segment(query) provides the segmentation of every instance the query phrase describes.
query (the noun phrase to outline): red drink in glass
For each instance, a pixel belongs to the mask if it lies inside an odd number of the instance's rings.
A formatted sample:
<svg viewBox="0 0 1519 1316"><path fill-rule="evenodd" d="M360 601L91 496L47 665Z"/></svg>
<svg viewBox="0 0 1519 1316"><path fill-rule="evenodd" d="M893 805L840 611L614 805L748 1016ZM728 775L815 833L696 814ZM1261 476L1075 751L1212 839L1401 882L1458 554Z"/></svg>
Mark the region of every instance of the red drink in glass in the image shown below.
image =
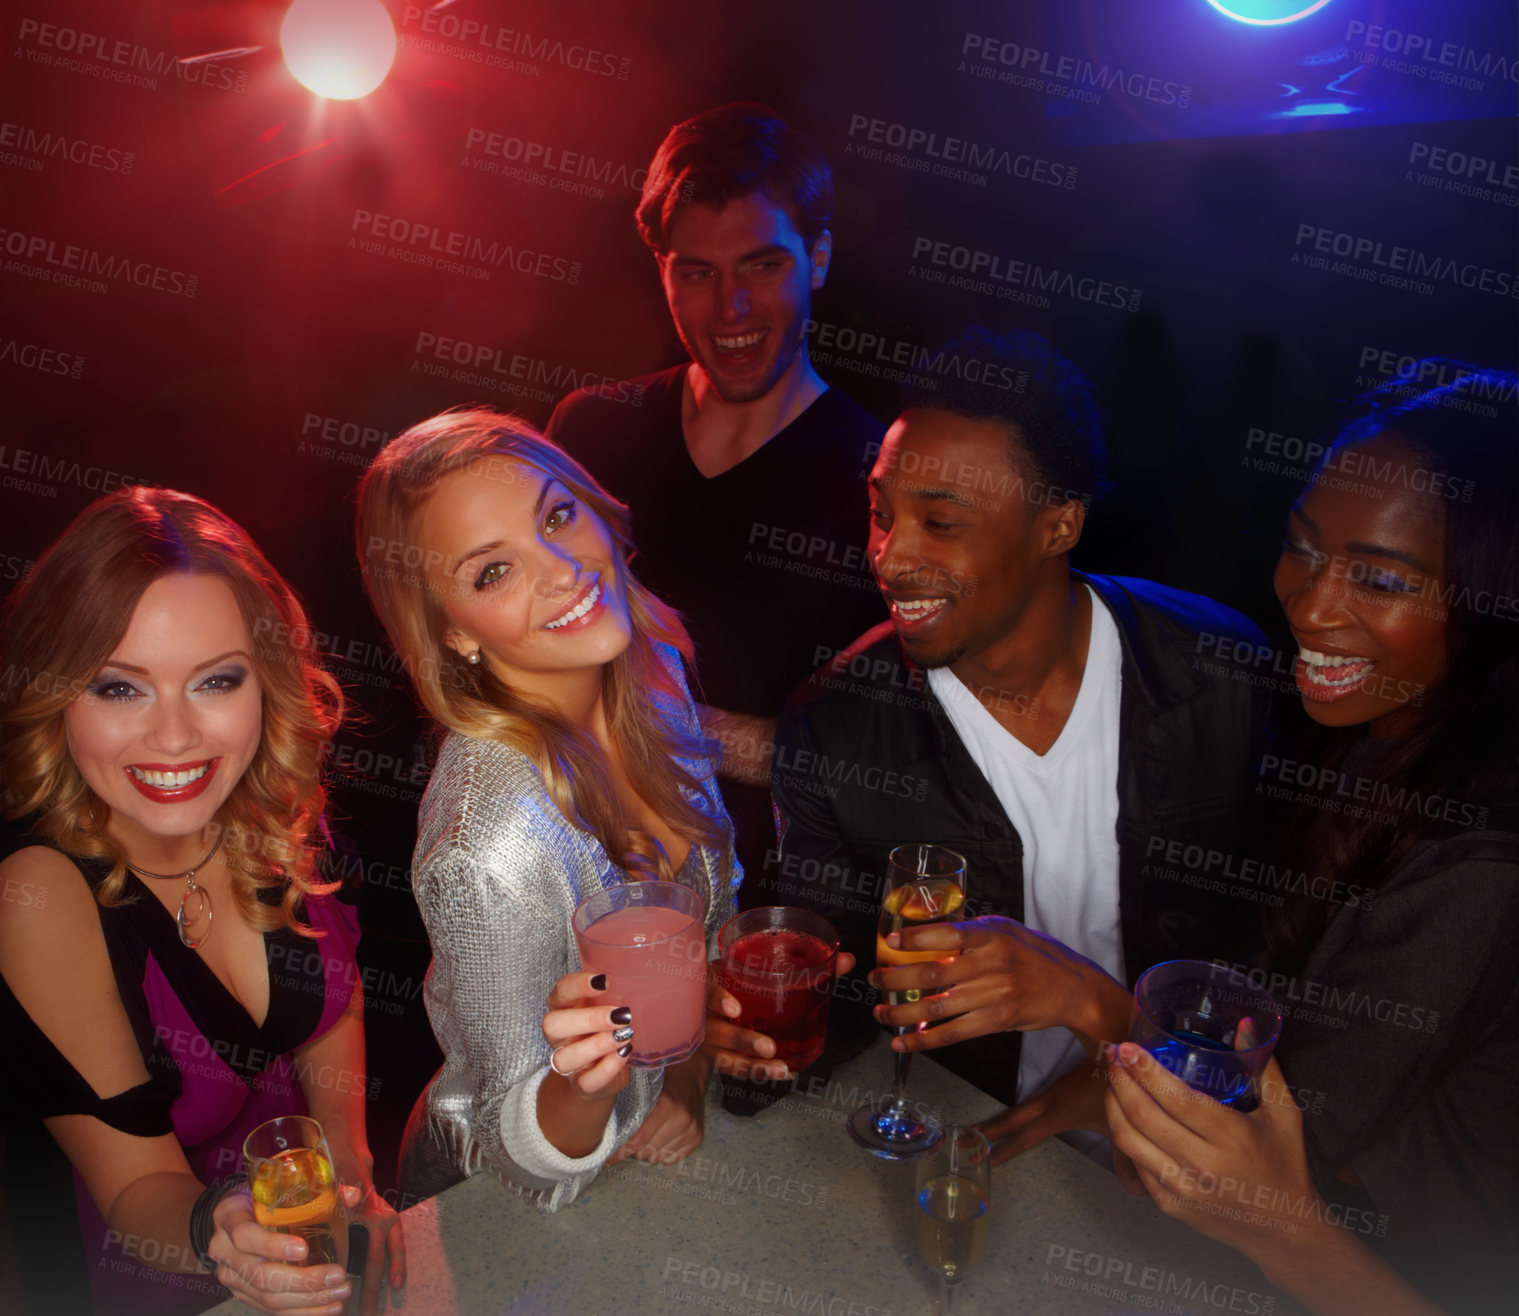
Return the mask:
<svg viewBox="0 0 1519 1316"><path fill-rule="evenodd" d="M577 910L572 924L585 971L607 973L607 1000L632 1009L635 1047L628 1063L638 1067L661 1067L686 1059L698 1048L705 1036L706 957L703 902L692 889L673 882L647 881L611 888L587 899Z"/></svg>
<svg viewBox="0 0 1519 1316"><path fill-rule="evenodd" d="M773 1038L776 1045L775 1059L784 1061L794 1074L817 1060L823 1050L836 970L838 938L830 923L815 914L787 907L767 907L744 912L725 925L718 937L722 958L722 986L741 1003L740 1026Z"/></svg>

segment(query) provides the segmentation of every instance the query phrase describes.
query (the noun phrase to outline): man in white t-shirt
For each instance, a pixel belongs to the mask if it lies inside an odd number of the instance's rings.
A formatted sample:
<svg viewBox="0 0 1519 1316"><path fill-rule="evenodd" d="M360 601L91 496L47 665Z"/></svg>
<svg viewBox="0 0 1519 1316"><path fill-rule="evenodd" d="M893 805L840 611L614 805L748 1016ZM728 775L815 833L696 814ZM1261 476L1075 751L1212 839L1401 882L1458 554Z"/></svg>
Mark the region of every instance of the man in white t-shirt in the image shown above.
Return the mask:
<svg viewBox="0 0 1519 1316"><path fill-rule="evenodd" d="M1077 589L1088 635L1079 688L1053 743L1043 748L1044 736L1034 732L1032 745L1002 723L949 665L927 670L929 686L1023 842L1024 924L1079 952L1118 980L1125 976L1118 913L1117 781L1120 697L1120 642L1115 622L1089 585ZM1021 1051L1018 1084L1020 1094L1035 1093L1075 1065L1083 1055L1080 1044L1067 1029L1052 1029L1025 1036Z"/></svg>
<svg viewBox="0 0 1519 1316"><path fill-rule="evenodd" d="M1036 336L972 333L945 349L976 382L910 393L872 469L870 563L889 606L890 622L869 632L799 689L780 722L772 787L779 820L778 871L793 882L787 898L824 912L868 970L886 852L903 841L938 841L967 857L966 921L902 933L904 948L940 951L945 960L871 972L868 982L880 991L922 990L919 1002L873 1009L877 1023L940 1026L892 1040L897 1050L926 1050L1011 1106L1064 1080L1067 1097L1091 1074L1082 1053L1127 1033L1127 982L1161 959L1214 955L1247 939L1257 904L1174 863L1162 874L1157 856L1235 852L1270 697L1258 684L1205 674L1199 655L1265 639L1244 617L1209 600L1141 580L1081 575L1069 566L1090 504L1103 488L1101 434L1089 383ZM1026 1106L993 1131L1016 1141L1038 1120L1040 1135L1099 1121L1101 1085L1089 1083L1089 1100Z"/></svg>

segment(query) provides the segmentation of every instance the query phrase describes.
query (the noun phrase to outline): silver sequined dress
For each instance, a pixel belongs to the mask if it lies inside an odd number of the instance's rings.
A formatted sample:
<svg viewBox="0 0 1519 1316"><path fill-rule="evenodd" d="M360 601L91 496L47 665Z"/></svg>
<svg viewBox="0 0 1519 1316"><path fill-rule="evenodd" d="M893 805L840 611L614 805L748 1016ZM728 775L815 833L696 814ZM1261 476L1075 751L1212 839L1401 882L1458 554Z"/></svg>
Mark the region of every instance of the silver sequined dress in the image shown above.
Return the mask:
<svg viewBox="0 0 1519 1316"><path fill-rule="evenodd" d="M568 1158L543 1137L536 1118L537 1089L548 1068L550 1049L540 1030L547 999L558 977L582 968L570 924L575 907L589 895L627 880L595 837L564 820L529 756L501 743L448 734L421 804L412 883L434 954L423 992L430 1023L446 1058L408 1127L401 1159L401 1191L422 1197L486 1169L549 1212L572 1200L649 1113L660 1091L663 1070L636 1069L618 1097L602 1143L585 1158ZM723 855L694 845L678 879L696 888L704 898L709 956L715 954L716 932L733 913L741 872L710 760L686 761L701 790L688 795L697 807L716 816L724 836L729 880L722 882ZM700 733L688 692L681 706L667 711L690 731ZM679 656L669 649L662 656L679 677Z"/></svg>

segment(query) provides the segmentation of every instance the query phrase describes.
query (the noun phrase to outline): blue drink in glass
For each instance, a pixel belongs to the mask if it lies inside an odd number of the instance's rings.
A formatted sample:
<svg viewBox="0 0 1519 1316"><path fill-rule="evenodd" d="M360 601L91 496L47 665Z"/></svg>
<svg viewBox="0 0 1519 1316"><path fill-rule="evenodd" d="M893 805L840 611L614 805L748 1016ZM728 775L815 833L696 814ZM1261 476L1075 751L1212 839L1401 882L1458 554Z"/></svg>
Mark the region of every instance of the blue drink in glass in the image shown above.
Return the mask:
<svg viewBox="0 0 1519 1316"><path fill-rule="evenodd" d="M1223 1104L1243 1110L1255 1109L1257 1102L1252 1083L1253 1074L1249 1064L1236 1058L1238 1054L1221 1042L1199 1033L1183 1030L1172 1037L1165 1037L1147 1048L1165 1068L1175 1074L1190 1087L1213 1097Z"/></svg>
<svg viewBox="0 0 1519 1316"><path fill-rule="evenodd" d="M1270 1056L1281 1030L1281 1011L1271 995L1231 968L1198 961L1172 961L1152 967L1138 980L1129 1039L1141 1045L1191 1088L1241 1111L1253 1110L1259 1102L1258 1078Z"/></svg>

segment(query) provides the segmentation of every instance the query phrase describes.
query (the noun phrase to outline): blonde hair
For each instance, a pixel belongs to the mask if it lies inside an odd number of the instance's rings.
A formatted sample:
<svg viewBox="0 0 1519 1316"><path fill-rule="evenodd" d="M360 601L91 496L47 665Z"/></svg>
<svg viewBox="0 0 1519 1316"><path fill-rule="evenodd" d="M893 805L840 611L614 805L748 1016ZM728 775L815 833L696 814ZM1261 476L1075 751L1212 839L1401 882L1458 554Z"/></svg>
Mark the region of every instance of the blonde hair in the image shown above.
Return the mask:
<svg viewBox="0 0 1519 1316"><path fill-rule="evenodd" d="M567 821L597 837L609 856L634 877L672 877L669 858L656 838L632 822L614 790L604 753L591 736L540 704L519 695L482 665L469 665L445 643L448 620L440 599L427 586L426 568L432 561L415 536L421 511L441 479L511 458L555 478L606 525L620 550L613 562L628 601L632 632L629 646L602 669L602 696L607 722L628 774L645 800L682 838L726 852L723 837L713 819L692 805L682 791L700 787L679 759L703 759L713 752L709 742L674 725L667 710L681 707L685 696L655 646L671 645L690 661L691 643L676 614L636 581L627 564L633 553L628 509L605 491L574 459L519 419L479 407L441 413L410 428L386 446L366 471L358 491L357 549L368 594L428 714L445 728L468 737L505 743L529 755L538 766L551 797Z"/></svg>
<svg viewBox="0 0 1519 1316"><path fill-rule="evenodd" d="M111 810L86 783L67 747L63 710L83 693L125 635L142 594L157 579L176 574L211 574L228 585L250 634L252 661L262 689L262 729L255 755L216 816L237 908L249 925L262 932L283 926L309 934L296 912L303 896L333 889L314 880L325 795L321 779L324 756L342 716L343 698L337 682L318 663L313 634L300 601L240 526L200 498L167 489L132 486L98 499L79 514L8 598L0 631L0 810L12 819L32 816L31 829L69 853L109 860L112 868L95 893L102 906L123 904L127 858L105 829ZM280 892L278 908L258 899L265 890Z"/></svg>

